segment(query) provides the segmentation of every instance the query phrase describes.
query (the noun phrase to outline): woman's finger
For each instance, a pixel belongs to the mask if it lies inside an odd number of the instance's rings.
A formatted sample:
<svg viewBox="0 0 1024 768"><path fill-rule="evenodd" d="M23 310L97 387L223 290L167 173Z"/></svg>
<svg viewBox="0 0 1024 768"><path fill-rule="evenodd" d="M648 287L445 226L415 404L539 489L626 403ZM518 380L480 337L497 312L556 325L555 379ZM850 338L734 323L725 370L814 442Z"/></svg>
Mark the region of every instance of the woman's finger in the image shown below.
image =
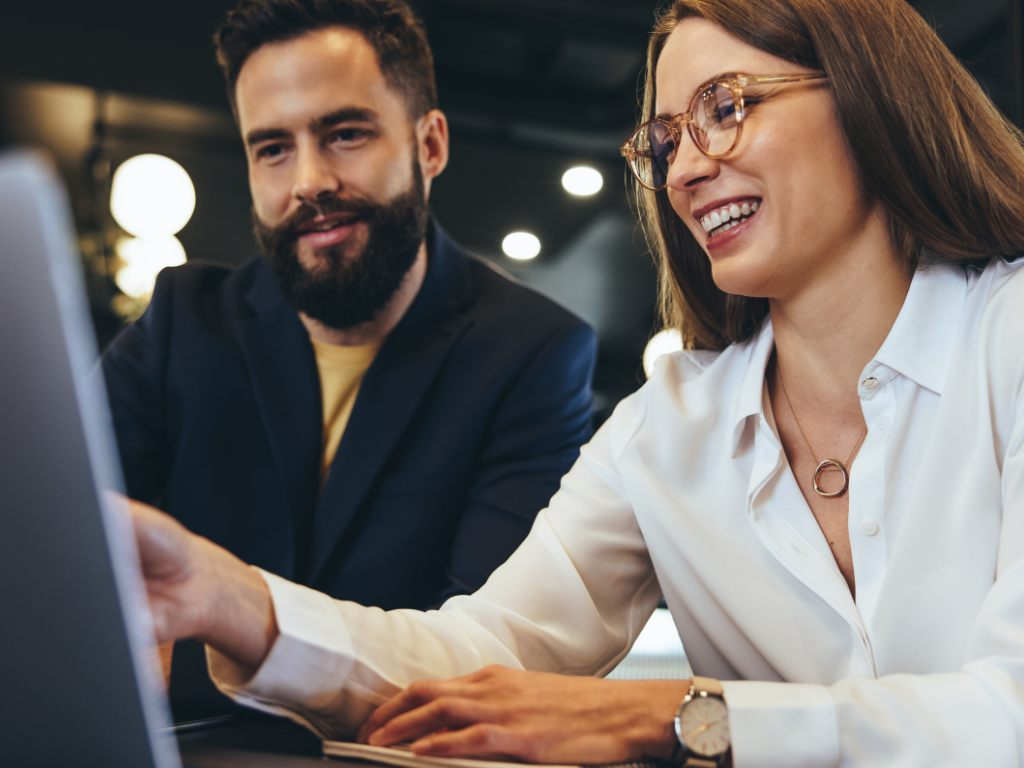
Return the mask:
<svg viewBox="0 0 1024 768"><path fill-rule="evenodd" d="M369 743L375 746L383 746L415 740L444 728L451 729L461 729L474 724L492 719L494 714L493 707L481 702L463 698L445 696L395 716L380 728L369 735Z"/></svg>
<svg viewBox="0 0 1024 768"><path fill-rule="evenodd" d="M413 751L418 754L433 756L465 756L521 760L528 759L512 734L506 727L489 722L472 725L460 730L435 733L415 741L412 745Z"/></svg>
<svg viewBox="0 0 1024 768"><path fill-rule="evenodd" d="M424 698L423 690L427 681L419 681L406 688L379 706L364 723L357 734L357 741L361 743L369 743L369 736L383 726L393 718L409 710L423 705L430 698Z"/></svg>
<svg viewBox="0 0 1024 768"><path fill-rule="evenodd" d="M362 743L368 743L370 735L381 728L392 719L404 713L422 706L442 696L460 695L464 687L461 683L462 677L451 680L423 680L417 681L378 707L362 726L357 736L357 740Z"/></svg>

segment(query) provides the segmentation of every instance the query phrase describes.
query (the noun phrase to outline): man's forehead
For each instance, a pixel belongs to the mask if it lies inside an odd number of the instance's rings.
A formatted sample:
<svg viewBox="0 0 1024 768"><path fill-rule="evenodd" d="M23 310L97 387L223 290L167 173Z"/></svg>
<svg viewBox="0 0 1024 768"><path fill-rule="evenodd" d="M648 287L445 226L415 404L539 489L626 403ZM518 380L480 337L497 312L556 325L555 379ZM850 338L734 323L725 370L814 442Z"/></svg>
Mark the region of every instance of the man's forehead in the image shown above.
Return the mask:
<svg viewBox="0 0 1024 768"><path fill-rule="evenodd" d="M383 115L402 105L400 96L393 91L380 69L375 50L359 32L342 27L330 27L311 32L290 40L266 44L252 53L243 65L236 83L235 96L243 132L267 121L302 119L309 121L341 108L362 107Z"/></svg>

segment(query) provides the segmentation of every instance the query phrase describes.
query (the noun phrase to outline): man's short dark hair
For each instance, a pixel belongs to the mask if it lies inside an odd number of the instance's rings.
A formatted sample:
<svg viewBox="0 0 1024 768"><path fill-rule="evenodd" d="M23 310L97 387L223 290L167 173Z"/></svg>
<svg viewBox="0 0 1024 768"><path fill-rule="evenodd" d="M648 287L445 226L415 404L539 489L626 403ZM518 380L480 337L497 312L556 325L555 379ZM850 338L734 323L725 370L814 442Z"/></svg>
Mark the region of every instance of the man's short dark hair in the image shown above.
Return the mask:
<svg viewBox="0 0 1024 768"><path fill-rule="evenodd" d="M433 59L424 29L409 7L400 0L243 0L230 12L214 36L217 58L225 74L230 102L236 113L235 88L242 67L251 54L264 45L291 40L314 31L334 26L346 27L362 34L376 52L379 66L389 85L405 98L410 116L416 118L437 107L437 95Z"/></svg>

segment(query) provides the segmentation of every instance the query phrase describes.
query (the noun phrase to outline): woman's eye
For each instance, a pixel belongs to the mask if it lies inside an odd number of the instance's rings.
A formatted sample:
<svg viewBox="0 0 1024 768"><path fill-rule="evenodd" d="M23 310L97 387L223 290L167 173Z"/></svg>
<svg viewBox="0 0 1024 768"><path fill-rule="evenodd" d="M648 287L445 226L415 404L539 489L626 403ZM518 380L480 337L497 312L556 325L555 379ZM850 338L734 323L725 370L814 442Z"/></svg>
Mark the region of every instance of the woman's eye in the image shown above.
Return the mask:
<svg viewBox="0 0 1024 768"><path fill-rule="evenodd" d="M714 110L714 118L720 123L731 120L735 114L735 104L731 98L730 100L719 103Z"/></svg>

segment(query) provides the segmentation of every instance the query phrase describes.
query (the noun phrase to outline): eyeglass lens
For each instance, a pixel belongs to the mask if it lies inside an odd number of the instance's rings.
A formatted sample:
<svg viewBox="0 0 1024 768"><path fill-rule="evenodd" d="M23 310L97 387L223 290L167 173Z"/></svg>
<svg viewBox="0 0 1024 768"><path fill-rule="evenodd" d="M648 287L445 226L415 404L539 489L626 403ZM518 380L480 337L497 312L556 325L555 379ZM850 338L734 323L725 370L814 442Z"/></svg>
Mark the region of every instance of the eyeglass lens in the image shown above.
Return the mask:
<svg viewBox="0 0 1024 768"><path fill-rule="evenodd" d="M694 142L701 151L708 156L717 157L727 154L735 143L738 128L737 109L732 92L722 84L712 84L697 94L691 105L691 121L687 128ZM669 168L676 150L674 133L666 122L659 121L648 124L633 136L633 168L641 182L654 190L666 187Z"/></svg>

